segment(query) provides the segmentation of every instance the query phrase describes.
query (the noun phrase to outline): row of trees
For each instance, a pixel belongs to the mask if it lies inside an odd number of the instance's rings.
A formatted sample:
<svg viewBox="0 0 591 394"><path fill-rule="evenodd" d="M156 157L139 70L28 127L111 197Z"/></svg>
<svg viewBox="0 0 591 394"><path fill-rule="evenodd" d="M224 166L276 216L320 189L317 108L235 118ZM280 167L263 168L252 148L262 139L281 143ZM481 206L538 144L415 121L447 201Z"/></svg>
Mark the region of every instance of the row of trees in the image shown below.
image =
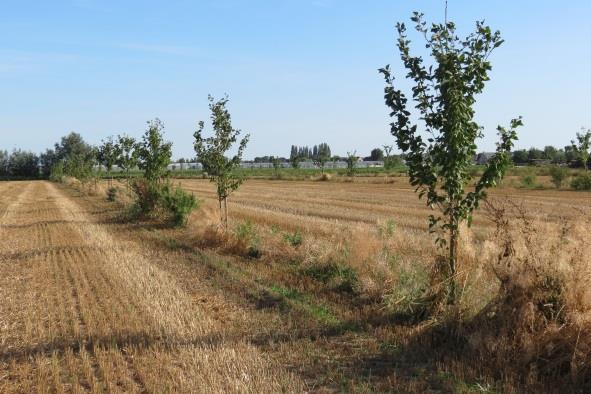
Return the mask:
<svg viewBox="0 0 591 394"><path fill-rule="evenodd" d="M320 143L319 145L315 145L311 148L307 146L300 146L292 145L290 153L290 160L297 158L301 160L316 160L321 157L331 157L331 151L330 146L326 143Z"/></svg>
<svg viewBox="0 0 591 394"><path fill-rule="evenodd" d="M587 130L583 129L581 133L577 133L576 139L571 141L571 144L561 148L557 148L553 146L547 146L543 149L531 148L528 150L523 149L512 152L512 161L516 164L526 164L541 160L550 162L556 164L562 164L567 163L584 168L584 163L588 164L588 160L581 156L581 153L588 152L591 138L591 130Z"/></svg>
<svg viewBox="0 0 591 394"><path fill-rule="evenodd" d="M162 208L172 213L174 219L177 224L183 224L188 214L198 204L194 197L186 194L180 187L174 188L165 179L167 175L167 166L171 163L172 151L172 143L164 140L163 123L157 118L148 123L147 129L139 141L127 135L112 136L107 138L97 147L93 147L86 143L78 133L72 133L62 138L60 142L43 154L43 167L53 179L61 179L63 175L75 177L83 182L96 175L95 166L105 170L110 179L114 165L125 171L128 185L130 171L136 167L143 171L143 178L133 181L132 187L137 199L135 205L138 214L147 214ZM230 114L226 108L228 97L216 101L210 96L211 121L214 132L211 137L204 137L205 123L200 121L198 129L194 134L194 148L198 157L211 181L216 182L221 221L227 227L228 216L227 199L242 183L244 179L235 171L239 166L249 138L248 134L240 140L237 154L232 157L226 157L227 153L242 132L232 127Z"/></svg>
<svg viewBox="0 0 591 394"><path fill-rule="evenodd" d="M11 178L35 178L39 177L39 157L34 153L27 151L19 150L15 150L10 153L6 151L0 151L0 177Z"/></svg>

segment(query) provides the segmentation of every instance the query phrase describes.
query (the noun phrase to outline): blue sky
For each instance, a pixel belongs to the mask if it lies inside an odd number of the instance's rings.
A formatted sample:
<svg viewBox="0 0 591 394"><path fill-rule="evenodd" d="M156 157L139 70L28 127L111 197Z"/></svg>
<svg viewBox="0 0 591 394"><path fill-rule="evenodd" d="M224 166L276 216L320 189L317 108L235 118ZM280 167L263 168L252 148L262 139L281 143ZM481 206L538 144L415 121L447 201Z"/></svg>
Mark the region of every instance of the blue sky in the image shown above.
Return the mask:
<svg viewBox="0 0 591 394"><path fill-rule="evenodd" d="M395 142L389 133L387 110L383 101L383 80L376 70L389 62L400 79L404 75L394 46L396 21L407 21L413 10L423 11L430 22L443 20L443 0L338 1L334 0L249 0L158 1L118 0L22 1L4 0L0 17L0 115L0 149L23 148L41 152L71 130L79 132L93 144L109 135L123 133L140 136L148 119L159 117L165 122L167 139L173 141L175 157L193 157L192 136L198 120L208 120L207 95L229 94L234 126L252 134L246 157L270 154L288 155L291 143L305 146L327 141L338 155L354 150L365 155L374 147ZM541 0L507 1L449 0L449 17L457 23L461 32L468 33L477 19L484 19L492 28L501 30L505 44L492 55L493 70L491 79L477 106L477 120L485 126L485 138L478 144L482 150L494 149L496 124L507 124L513 116L523 115L526 126L521 129L518 147L566 145L581 126L591 127L590 91L591 49L591 2L584 0L558 2ZM415 49L423 47L420 37L412 35Z"/></svg>

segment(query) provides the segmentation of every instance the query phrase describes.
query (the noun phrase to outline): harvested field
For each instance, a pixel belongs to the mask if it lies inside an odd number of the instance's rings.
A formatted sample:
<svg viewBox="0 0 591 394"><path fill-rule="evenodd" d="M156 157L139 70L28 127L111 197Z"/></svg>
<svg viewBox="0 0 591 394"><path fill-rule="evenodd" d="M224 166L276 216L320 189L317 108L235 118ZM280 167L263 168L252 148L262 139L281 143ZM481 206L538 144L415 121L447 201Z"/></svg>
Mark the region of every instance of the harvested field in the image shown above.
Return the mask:
<svg viewBox="0 0 591 394"><path fill-rule="evenodd" d="M218 318L202 308L196 298L182 289L175 278L157 267L151 250L137 243L121 241L110 234L109 225L99 222L97 212L87 211L49 182L0 183L1 208L0 313L1 340L0 345L0 392L149 392L204 391L223 392L300 391L301 381L271 364L254 348L243 341L226 337Z"/></svg>
<svg viewBox="0 0 591 394"><path fill-rule="evenodd" d="M333 234L339 232L339 228L346 228L360 224L372 226L389 219L394 220L398 227L405 231L425 231L427 227L426 216L433 212L425 206L424 202L419 200L405 177L392 178L362 178L353 182L324 182L314 181L308 182L248 180L230 199L233 220L249 220L264 225L275 225L288 229L301 229L317 234ZM590 214L589 194L562 190L533 190L504 187L490 191L491 198L503 199L507 198L550 221L557 222L574 218L584 214ZM184 188L207 200L215 201L215 187L207 180L186 180L181 182ZM474 228L483 231L490 227L490 223L480 212L475 215Z"/></svg>
<svg viewBox="0 0 591 394"><path fill-rule="evenodd" d="M420 271L392 271L392 266L411 268L427 266L437 251L427 231L426 216L428 212L402 178L387 181L364 178L353 182L297 182L249 180L230 199L230 231L225 237L216 232L217 210L213 185L204 179L179 182L203 201L202 207L191 215L188 228L174 229L153 221L127 222L120 219L127 210L125 196L116 203L106 202L104 186L92 197L66 186L47 182L8 182L0 184L0 324L0 392L340 392L344 391L471 392L487 389L508 392L540 391L543 381L503 370L499 375L470 355L446 357L449 349L435 347L430 321L412 323L401 321L391 310L399 305L400 290L425 280ZM495 190L493 197L511 199L553 225L589 216L589 193L547 190L523 190L506 187ZM463 291L475 313L490 300L499 285L475 258L494 226L481 212L475 219L474 233L464 238L466 271ZM247 250L254 244L262 255L252 259ZM301 231L301 241L290 237L297 231Z"/></svg>

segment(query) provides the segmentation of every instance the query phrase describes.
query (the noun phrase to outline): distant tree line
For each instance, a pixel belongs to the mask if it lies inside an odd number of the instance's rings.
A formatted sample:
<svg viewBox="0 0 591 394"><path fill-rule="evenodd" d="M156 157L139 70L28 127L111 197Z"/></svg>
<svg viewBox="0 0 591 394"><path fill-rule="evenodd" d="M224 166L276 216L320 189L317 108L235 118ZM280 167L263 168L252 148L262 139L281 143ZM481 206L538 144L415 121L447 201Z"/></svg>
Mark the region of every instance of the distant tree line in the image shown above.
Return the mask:
<svg viewBox="0 0 591 394"><path fill-rule="evenodd" d="M40 176L39 163L39 158L37 154L29 151L25 151L18 149L20 150L13 150L10 154L6 151L0 151L0 178L37 178Z"/></svg>
<svg viewBox="0 0 591 394"><path fill-rule="evenodd" d="M540 160L544 160L555 164L566 163L572 163L576 162L578 158L576 152L572 146L565 146L564 149L559 149L553 146L547 146L542 149L535 148L516 150L512 153L512 159L513 163L521 165L531 163Z"/></svg>
<svg viewBox="0 0 591 394"><path fill-rule="evenodd" d="M129 177L130 171L140 166L138 143L133 137L122 135L107 138L97 148L85 142L80 134L72 132L60 139L53 147L38 155L34 152L18 149L12 151L0 150L0 179L24 179L49 178L52 173L56 176L68 175L83 180L91 177L94 169L98 165L109 174L115 165ZM591 166L591 162L585 154L589 149L591 138L591 130L582 130L569 145L559 148L549 145L541 149L533 147L510 152L512 161L515 165L526 165L539 163L560 164L576 168L583 168L583 162L587 163L587 168ZM352 161L350 156L332 156L330 146L325 142L312 147L291 145L290 158L269 155L254 158L254 163L273 163L279 168L281 163L291 163L294 168L298 168L301 161L312 161L322 168L327 161ZM382 161L387 169L395 168L404 164L404 155L392 154L393 147L386 145L381 148L372 149L369 156L355 157L364 161ZM197 158L182 158L177 161L183 163L201 161Z"/></svg>
<svg viewBox="0 0 591 394"><path fill-rule="evenodd" d="M315 145L311 148L307 146L301 146L291 145L290 160L298 159L303 160L308 160L313 161L318 159L322 157L331 157L331 151L330 146L326 143L320 143L319 145Z"/></svg>

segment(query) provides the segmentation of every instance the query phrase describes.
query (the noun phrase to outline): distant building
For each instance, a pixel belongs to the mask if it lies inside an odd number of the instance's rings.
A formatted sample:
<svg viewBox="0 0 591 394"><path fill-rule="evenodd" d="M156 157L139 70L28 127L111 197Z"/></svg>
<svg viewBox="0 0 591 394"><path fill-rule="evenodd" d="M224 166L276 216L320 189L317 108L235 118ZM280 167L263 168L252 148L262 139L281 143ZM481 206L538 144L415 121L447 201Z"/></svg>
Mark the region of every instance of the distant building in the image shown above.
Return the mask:
<svg viewBox="0 0 591 394"><path fill-rule="evenodd" d="M475 164L480 165L486 165L490 159L494 157L496 153L492 152L481 152L476 155L474 159Z"/></svg>

